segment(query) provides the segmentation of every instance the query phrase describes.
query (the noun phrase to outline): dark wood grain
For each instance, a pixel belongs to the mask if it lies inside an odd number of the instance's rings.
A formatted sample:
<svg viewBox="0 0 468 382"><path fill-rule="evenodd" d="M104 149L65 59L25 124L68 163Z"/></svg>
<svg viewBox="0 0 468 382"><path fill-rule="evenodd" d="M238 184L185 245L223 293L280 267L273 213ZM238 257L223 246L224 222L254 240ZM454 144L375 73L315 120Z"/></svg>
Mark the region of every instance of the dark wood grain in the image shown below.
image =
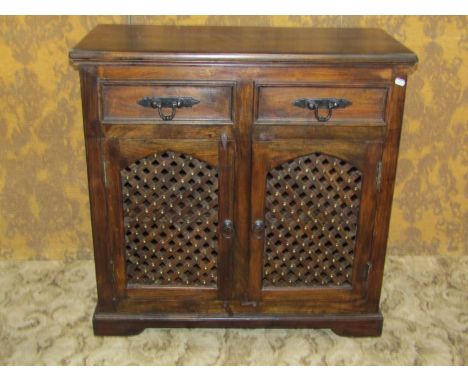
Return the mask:
<svg viewBox="0 0 468 382"><path fill-rule="evenodd" d="M287 328L291 329L306 328L329 328L338 335L358 337L375 337L381 335L383 322L383 318L380 312L376 313L340 315L319 315L311 316L289 315L240 315L233 317L226 315L206 315L182 314L166 315L144 314L139 315L120 313L115 314L96 311L93 320L94 331L96 335L105 336L121 336L136 335L140 333L146 328L195 328L199 327L210 328Z"/></svg>
<svg viewBox="0 0 468 382"><path fill-rule="evenodd" d="M361 63L357 64L353 62L347 63L322 65L304 64L296 61L285 64L270 66L267 62L260 65L250 64L241 65L231 62L226 62L221 65L204 63L169 63L165 62L157 63L143 63L137 66L132 62L121 62L117 61L109 65L96 63L96 72L99 77L115 80L157 81L195 81L236 81L236 83L242 79L253 81L257 84L265 84L269 82L294 82L301 84L305 82L331 84L365 85L373 87L391 83L393 79L392 65L388 63L382 64Z"/></svg>
<svg viewBox="0 0 468 382"><path fill-rule="evenodd" d="M248 285L249 273L249 260L250 256L249 249L249 243L251 220L250 191L251 181L251 125L253 121L252 107L253 97L252 79L244 78L238 83L236 98L236 119L238 122L238 128L234 130L236 147L235 170L235 209L234 214L237 226L236 233L236 238L233 259L233 270L232 298L249 303L250 299L246 286Z"/></svg>
<svg viewBox="0 0 468 382"><path fill-rule="evenodd" d="M83 67L80 74L82 96L83 122L85 137L88 181L92 229L98 298L100 307L113 311L116 301L113 262L107 246L109 240L107 226L108 219L107 198L107 192L105 180L105 174L103 144L98 123L98 107L97 94L98 84L94 68Z"/></svg>
<svg viewBox="0 0 468 382"><path fill-rule="evenodd" d="M331 328L336 334L354 336L376 336L381 334L383 317L378 311L406 87L395 85L395 77L405 79L417 56L380 30L354 29L98 26L69 54L80 70L98 297L93 323L97 335L131 335L150 327L244 327ZM155 110L147 110L136 103L139 96L191 96L202 101L191 108L179 109L173 121L158 120ZM291 106L294 99L301 98L350 98L351 107L334 110L329 122L317 121L312 111ZM198 234L196 221L197 213L206 218ZM176 217L176 225L165 226L165 220ZM258 228L257 219L269 225ZM180 257L166 255L177 250ZM301 273L309 268L318 273ZM195 198L202 204L189 204Z"/></svg>
<svg viewBox="0 0 468 382"><path fill-rule="evenodd" d="M232 142L226 139L225 149L221 140L167 140L121 139L111 138L106 141L109 147L108 171L109 181L109 230L112 236L110 245L112 249L116 287L120 297L155 299L167 297L171 298L188 296L194 300L219 298L230 291L230 269L232 240L220 234L224 220L232 218Z"/></svg>
<svg viewBox="0 0 468 382"><path fill-rule="evenodd" d="M156 26L134 25L100 25L89 33L70 53L70 57L76 60L99 60L103 61L120 60L148 61L187 60L292 61L325 62L361 62L414 63L417 59L413 53L383 31L378 29L310 28L233 27L203 26Z"/></svg>
<svg viewBox="0 0 468 382"><path fill-rule="evenodd" d="M314 111L294 106L293 102L302 98L312 99L317 98L332 98L345 99L353 103L345 108L334 109L329 121L333 123L338 122L359 124L363 125L380 123L384 123L384 117L387 89L383 88L360 87L322 86L316 86L305 84L278 84L258 87L258 107L256 121L262 123L276 123L287 122L296 124L303 123L317 122ZM326 111L322 110L319 115L327 115Z"/></svg>
<svg viewBox="0 0 468 382"><path fill-rule="evenodd" d="M260 220L265 222L265 230L251 233L250 262L251 273L250 284L250 293L258 299L278 302L293 299L316 301L322 299L349 302L363 297L366 285L363 275L365 265L368 260L373 233L376 189L375 176L381 153L380 143L353 142L336 140L331 141L321 140L258 141L253 143L253 176L251 196L252 221ZM359 234L353 234L353 223L359 228ZM347 281L343 278L346 272L350 275ZM354 179L360 183L352 185ZM309 285L301 280L309 280ZM360 195L351 195L357 191Z"/></svg>
<svg viewBox="0 0 468 382"><path fill-rule="evenodd" d="M403 118L404 105L406 92L406 87L402 87L397 85L393 85L390 92L389 99L389 106L387 109L388 130L383 151L382 160L382 171L381 190L378 196L378 208L376 211L376 218L380 224L375 228L372 255L373 270L369 276L369 282L372 287L369 291L368 302L369 306L373 309L378 309L383 279L383 274L386 250L390 221L398 156ZM395 77L400 77L407 81L407 74L406 70L396 67L394 71Z"/></svg>
<svg viewBox="0 0 468 382"><path fill-rule="evenodd" d="M102 84L102 118L104 122L149 123L169 123L193 121L204 123L211 121L222 123L230 122L232 118L232 85L223 84L179 83L153 83L146 81L142 83L126 81L128 82L106 83ZM178 109L172 121L168 122L163 121L156 110L150 107L143 107L137 102L145 97L192 97L200 102L193 106ZM165 114L170 114L170 110L165 110Z"/></svg>

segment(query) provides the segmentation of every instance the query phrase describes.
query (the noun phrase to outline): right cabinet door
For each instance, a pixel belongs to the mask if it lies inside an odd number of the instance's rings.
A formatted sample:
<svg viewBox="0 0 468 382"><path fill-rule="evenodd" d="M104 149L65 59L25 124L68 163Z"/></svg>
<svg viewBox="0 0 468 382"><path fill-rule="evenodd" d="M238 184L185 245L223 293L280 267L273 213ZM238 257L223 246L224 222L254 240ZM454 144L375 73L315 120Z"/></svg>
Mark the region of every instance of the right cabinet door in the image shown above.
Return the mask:
<svg viewBox="0 0 468 382"><path fill-rule="evenodd" d="M371 266L369 260L372 249L376 195L378 191L381 162L381 142L326 140L279 140L275 141L254 141L252 153L252 182L251 197L252 219L251 223L249 292L251 300L256 300L266 311L290 313L297 310L309 312L320 311L361 311L365 303L367 275Z"/></svg>

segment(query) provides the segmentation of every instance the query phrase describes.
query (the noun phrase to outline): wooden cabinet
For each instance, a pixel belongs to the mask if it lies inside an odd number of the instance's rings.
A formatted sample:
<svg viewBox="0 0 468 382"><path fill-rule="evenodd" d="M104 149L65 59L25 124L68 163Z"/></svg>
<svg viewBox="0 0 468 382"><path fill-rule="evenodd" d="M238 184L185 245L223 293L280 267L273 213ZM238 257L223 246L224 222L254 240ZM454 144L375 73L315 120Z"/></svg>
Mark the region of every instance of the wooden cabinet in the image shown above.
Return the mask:
<svg viewBox="0 0 468 382"><path fill-rule="evenodd" d="M199 27L110 26L95 27L69 54L80 71L98 296L98 302L93 321L96 335L134 335L149 327L291 327L329 328L341 335L372 336L381 334L383 318L378 310L405 93L407 73L418 58L410 51L380 30Z"/></svg>

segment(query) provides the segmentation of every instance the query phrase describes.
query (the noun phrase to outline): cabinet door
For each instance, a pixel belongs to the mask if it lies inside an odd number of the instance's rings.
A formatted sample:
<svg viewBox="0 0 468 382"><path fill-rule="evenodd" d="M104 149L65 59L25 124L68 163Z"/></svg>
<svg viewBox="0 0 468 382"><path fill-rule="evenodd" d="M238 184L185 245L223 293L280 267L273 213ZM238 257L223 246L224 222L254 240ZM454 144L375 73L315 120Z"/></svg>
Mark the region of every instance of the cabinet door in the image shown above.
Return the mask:
<svg viewBox="0 0 468 382"><path fill-rule="evenodd" d="M301 300L304 306L332 302L340 303L340 309L345 310L345 303L355 301L364 297L369 255L372 247L375 205L382 144L378 143L314 140L290 140L286 141L257 141L253 143L253 161L251 201L252 209L250 280L249 292L252 300L274 301L276 311L281 311L281 302L290 303L294 300Z"/></svg>
<svg viewBox="0 0 468 382"><path fill-rule="evenodd" d="M229 267L231 243L234 229L232 218L232 143L223 137L221 141L191 140L172 140L110 139L106 141L107 153L105 163L108 181L109 251L112 259L116 298L120 301L134 298L147 300L165 298L174 300L181 299L195 301L227 298L229 293L230 273Z"/></svg>

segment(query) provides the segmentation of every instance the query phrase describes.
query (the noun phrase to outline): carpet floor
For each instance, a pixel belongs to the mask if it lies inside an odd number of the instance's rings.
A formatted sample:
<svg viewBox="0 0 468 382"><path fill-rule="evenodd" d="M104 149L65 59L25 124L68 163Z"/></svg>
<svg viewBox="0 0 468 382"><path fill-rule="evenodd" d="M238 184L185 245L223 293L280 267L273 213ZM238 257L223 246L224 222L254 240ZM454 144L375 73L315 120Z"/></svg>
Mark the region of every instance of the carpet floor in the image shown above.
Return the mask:
<svg viewBox="0 0 468 382"><path fill-rule="evenodd" d="M468 257L391 256L387 258L381 304L384 320L383 335L378 338L341 338L328 330L282 329L148 329L138 336L128 337L95 337L92 331L91 318L96 301L94 267L92 261L62 262L58 261L0 262L0 364L5 365L468 365Z"/></svg>

